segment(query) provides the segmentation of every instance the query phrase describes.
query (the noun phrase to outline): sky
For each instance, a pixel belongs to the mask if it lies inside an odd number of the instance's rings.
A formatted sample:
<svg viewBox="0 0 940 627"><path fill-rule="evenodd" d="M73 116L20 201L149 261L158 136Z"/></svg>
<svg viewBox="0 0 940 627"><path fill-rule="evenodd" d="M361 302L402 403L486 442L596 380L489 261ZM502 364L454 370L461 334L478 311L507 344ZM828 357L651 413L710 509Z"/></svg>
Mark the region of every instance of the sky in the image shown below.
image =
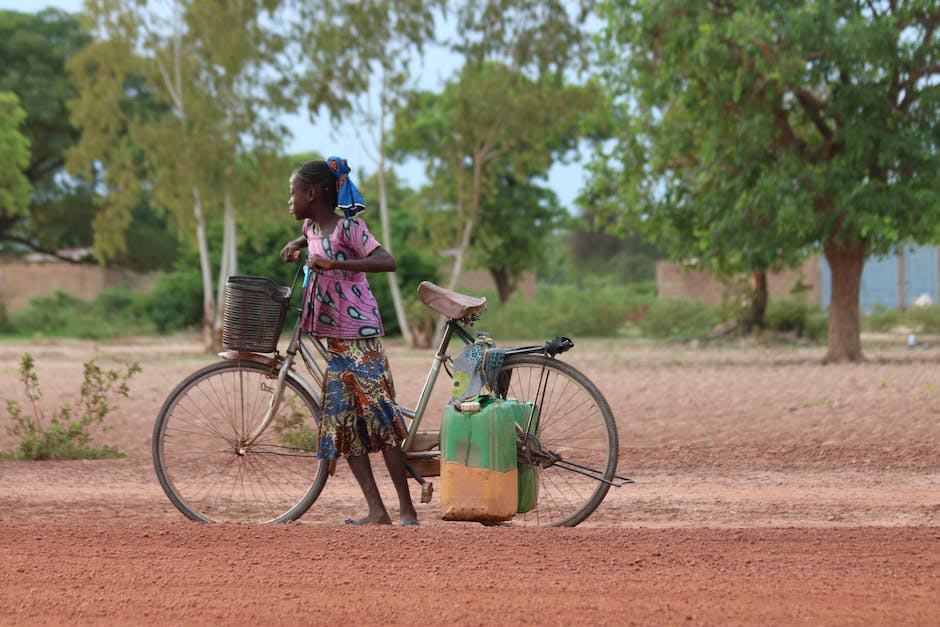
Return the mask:
<svg viewBox="0 0 940 627"><path fill-rule="evenodd" d="M316 151L326 156L337 155L345 157L348 161L354 176L375 172L376 167L369 149L363 146L361 139L352 128L340 124L338 131L325 119L312 123L306 113L284 115L282 120L292 133L292 138L285 143L288 154ZM563 206L574 212L573 202L585 180L584 163L575 161L568 164L557 164L550 170L547 183L555 192ZM429 55L419 81L420 88L437 90L456 69L446 53ZM70 12L81 11L82 0L0 0L0 8L25 12L35 12L47 7L55 7ZM412 160L395 167L408 187L417 188L427 181L420 163Z"/></svg>

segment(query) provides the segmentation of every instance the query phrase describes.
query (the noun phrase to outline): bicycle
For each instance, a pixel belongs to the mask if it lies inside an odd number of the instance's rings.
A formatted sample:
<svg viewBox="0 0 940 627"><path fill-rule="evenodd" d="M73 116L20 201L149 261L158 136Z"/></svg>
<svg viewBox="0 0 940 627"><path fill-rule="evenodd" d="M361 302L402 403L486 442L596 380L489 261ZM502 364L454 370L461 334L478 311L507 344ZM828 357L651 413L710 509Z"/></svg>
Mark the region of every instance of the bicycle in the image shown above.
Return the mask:
<svg viewBox="0 0 940 627"><path fill-rule="evenodd" d="M230 277L226 287L222 361L205 366L188 376L170 393L157 416L152 439L154 466L161 486L175 507L192 521L280 523L292 521L304 514L319 497L334 466L316 457L317 429L320 418L320 387L326 350L318 339L303 336L299 316L283 356L276 350L291 295L298 276L289 288L263 277ZM600 391L585 375L556 357L575 346L568 338L555 338L542 345L507 349L492 381L491 395L533 403L539 418L517 429L518 469L538 473L538 501L532 510L516 515L509 524L524 526L575 526L596 510L610 488L634 482L616 474L618 439L614 416ZM485 334L472 335L468 329L486 310L486 299L463 295L423 281L418 290L420 300L444 319L436 353L414 409L402 406L402 412L410 423L403 447L410 473L422 486L422 501L430 502L433 485L426 478L440 475L440 430L419 430L442 366L450 374L448 349L454 336L466 344L489 339ZM313 383L297 371L298 355Z"/></svg>

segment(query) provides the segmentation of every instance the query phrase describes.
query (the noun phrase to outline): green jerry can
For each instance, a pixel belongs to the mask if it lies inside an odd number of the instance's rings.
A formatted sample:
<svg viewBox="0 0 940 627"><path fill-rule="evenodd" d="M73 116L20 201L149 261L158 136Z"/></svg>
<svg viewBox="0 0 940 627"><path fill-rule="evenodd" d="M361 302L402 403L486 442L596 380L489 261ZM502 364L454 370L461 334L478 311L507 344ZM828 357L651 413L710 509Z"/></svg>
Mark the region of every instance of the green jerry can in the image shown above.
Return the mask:
<svg viewBox="0 0 940 627"><path fill-rule="evenodd" d="M449 405L445 408L441 428L441 485L442 519L447 520L493 522L510 520L518 511L518 485L516 424L528 416L527 406L511 399L497 399L482 397L477 401L461 403L459 407Z"/></svg>
<svg viewBox="0 0 940 627"><path fill-rule="evenodd" d="M518 465L518 492L517 513L525 513L530 511L536 506L539 492L541 469L536 465L527 464L520 461ZM537 438L541 433L539 426L539 415L538 410L532 402L517 404L523 410L514 412L514 420L521 430L525 430L527 421L531 413L534 426L533 431Z"/></svg>

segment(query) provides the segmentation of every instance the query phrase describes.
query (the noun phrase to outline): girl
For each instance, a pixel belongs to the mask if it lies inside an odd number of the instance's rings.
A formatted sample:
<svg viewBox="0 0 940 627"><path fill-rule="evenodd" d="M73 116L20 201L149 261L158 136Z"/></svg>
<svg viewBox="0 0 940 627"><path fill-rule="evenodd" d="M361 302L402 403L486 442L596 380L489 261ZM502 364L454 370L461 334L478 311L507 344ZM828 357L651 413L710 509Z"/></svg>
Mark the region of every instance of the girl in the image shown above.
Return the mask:
<svg viewBox="0 0 940 627"><path fill-rule="evenodd" d="M317 274L317 281L311 281L303 298L302 329L325 340L329 356L323 387L323 415L320 423L318 458L326 460L345 457L366 498L369 513L359 519L346 519L347 524L392 524L376 485L368 454L381 450L398 495L401 525L418 525L407 482L404 454L399 446L407 434L401 411L396 403L392 378L381 338L384 332L376 301L369 287L366 273L395 271L396 263L391 254L380 245L357 214L365 209L364 201L349 178L349 168L344 158L331 157L326 161L310 161L296 169L290 179L290 210L295 219L303 221L302 236L288 243L281 251L281 258L286 262L297 259L305 246L308 251L308 266ZM343 211L343 217L336 213L337 207Z"/></svg>

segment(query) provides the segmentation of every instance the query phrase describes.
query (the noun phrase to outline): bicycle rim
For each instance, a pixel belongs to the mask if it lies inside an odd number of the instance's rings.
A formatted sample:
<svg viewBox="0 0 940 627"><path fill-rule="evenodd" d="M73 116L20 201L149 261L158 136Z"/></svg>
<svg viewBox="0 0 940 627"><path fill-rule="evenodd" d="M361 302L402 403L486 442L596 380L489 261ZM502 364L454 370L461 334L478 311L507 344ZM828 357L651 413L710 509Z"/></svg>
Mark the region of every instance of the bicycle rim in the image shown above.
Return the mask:
<svg viewBox="0 0 940 627"><path fill-rule="evenodd" d="M497 386L498 395L524 402L534 401L538 409L537 437L543 449L558 455L565 461L596 470L595 476L611 481L616 471L618 444L615 422L608 404L594 384L576 369L565 363L539 355L514 355L508 357L499 374ZM576 526L592 513L606 496L609 485L595 478L571 470L570 464L559 463L544 467L528 466L537 475L536 506L528 512L517 514L512 520L512 525L537 527L554 526ZM520 464L520 470L527 467Z"/></svg>
<svg viewBox="0 0 940 627"><path fill-rule="evenodd" d="M190 375L168 397L158 416L153 435L153 457L155 469L162 487L175 506L190 519L205 522L277 523L293 520L303 514L318 497L327 479L328 467L315 456L320 407L292 376L287 378L278 412L271 424L251 445L244 446L245 440L261 422L269 405L276 381L265 366L252 362L224 361L206 367Z"/></svg>

